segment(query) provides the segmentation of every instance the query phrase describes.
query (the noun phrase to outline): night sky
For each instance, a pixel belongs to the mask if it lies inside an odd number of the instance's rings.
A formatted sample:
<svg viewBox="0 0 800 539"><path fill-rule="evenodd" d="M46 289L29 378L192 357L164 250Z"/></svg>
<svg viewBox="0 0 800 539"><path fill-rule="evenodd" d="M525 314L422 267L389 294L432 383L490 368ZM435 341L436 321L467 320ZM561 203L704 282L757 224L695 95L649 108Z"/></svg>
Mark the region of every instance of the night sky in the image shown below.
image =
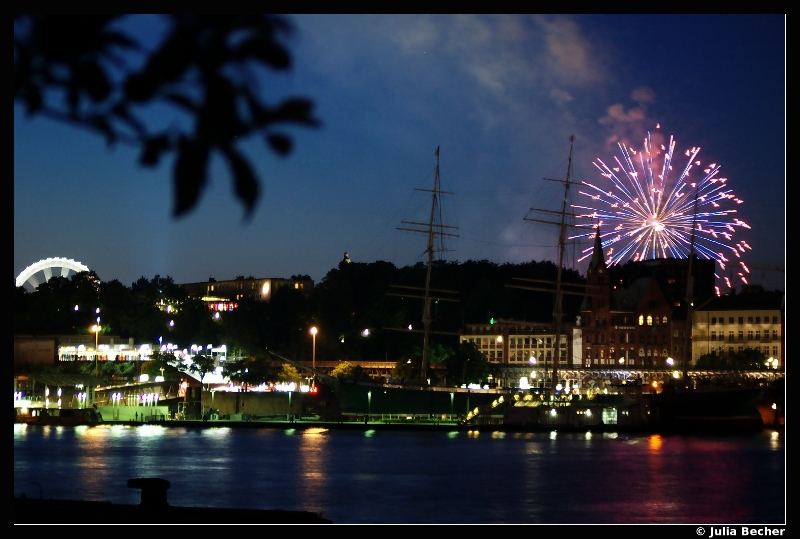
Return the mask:
<svg viewBox="0 0 800 539"><path fill-rule="evenodd" d="M489 260L497 263L557 260L557 228L524 220L531 207L560 209L561 185L542 178L565 178L570 135L574 135L573 181L600 181L592 161L617 156L617 139L640 147L648 129L676 137L676 153L698 145L701 160L720 164L729 186L742 201L737 215L753 228L736 234L753 248L742 257L748 264L785 265L786 218L785 15L583 15L579 16L491 15L329 15L288 17L298 30L288 44L295 64L289 73L269 73L261 81L265 99L272 103L293 95L313 98L320 129L291 128L296 150L286 159L269 152L260 140L244 141L241 146L258 170L262 193L253 218L245 222L226 167L219 159L213 161L209 187L190 216L172 219L171 159L154 169L139 168L136 150L122 146L108 149L100 136L41 118L28 119L18 104L14 108L14 278L29 264L48 257L68 257L84 263L104 281L117 279L127 286L142 276L169 275L178 283L228 279L238 276L281 277L307 273L317 282L348 253L354 262L384 260L402 266L426 260L424 236L396 230L403 220L427 222L431 204L427 194L413 190L432 188L436 147L440 147L441 189L454 193L442 199L442 223L457 227L459 236L446 242L445 260ZM157 16L138 16L125 25L157 41L164 24ZM765 273L767 289L784 289L784 273ZM566 263L585 274L588 261ZM754 269L749 281L761 284L763 272Z"/></svg>

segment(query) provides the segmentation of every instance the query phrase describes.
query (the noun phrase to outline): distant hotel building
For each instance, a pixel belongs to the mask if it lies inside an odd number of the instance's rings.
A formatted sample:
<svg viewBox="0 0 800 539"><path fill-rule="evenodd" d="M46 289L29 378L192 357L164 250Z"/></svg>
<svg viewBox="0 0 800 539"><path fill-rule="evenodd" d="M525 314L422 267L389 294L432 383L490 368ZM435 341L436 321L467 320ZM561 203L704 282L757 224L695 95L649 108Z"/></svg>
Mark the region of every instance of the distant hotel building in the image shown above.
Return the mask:
<svg viewBox="0 0 800 539"><path fill-rule="evenodd" d="M504 379L496 379L497 386L502 387L506 384L514 384L522 377L528 377L534 369L537 373L531 381L531 385L537 386L544 383L551 375L555 356L559 358L559 370L569 370L582 367L581 345L582 341L582 329L574 324L563 324L560 345L556 347L554 326L550 324L499 319L490 324L467 324L460 337L460 342L475 344L479 351L488 359L489 363L503 367Z"/></svg>
<svg viewBox="0 0 800 539"><path fill-rule="evenodd" d="M755 349L763 353L766 358L773 360L769 366L776 369L784 367L785 294L779 291L766 292L758 285L744 286L741 294L726 295L714 298L696 307L693 319L692 336L692 360L694 364L700 356L707 354L722 356L741 352L746 348Z"/></svg>
<svg viewBox="0 0 800 539"><path fill-rule="evenodd" d="M179 285L186 290L188 295L199 298L208 304L210 310L227 311L236 308L240 299L249 298L261 301L269 301L274 290L284 287L289 287L300 291L306 295L313 290L314 283L311 279L255 278L251 277L220 281L210 278L207 282L191 283Z"/></svg>

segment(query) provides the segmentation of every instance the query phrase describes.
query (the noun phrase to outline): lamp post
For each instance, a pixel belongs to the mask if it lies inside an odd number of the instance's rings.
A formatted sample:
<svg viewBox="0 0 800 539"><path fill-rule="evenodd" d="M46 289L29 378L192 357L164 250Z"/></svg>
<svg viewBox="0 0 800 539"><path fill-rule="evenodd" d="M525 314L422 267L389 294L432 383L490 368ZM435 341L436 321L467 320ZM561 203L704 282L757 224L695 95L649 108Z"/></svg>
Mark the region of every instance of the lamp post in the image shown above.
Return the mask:
<svg viewBox="0 0 800 539"><path fill-rule="evenodd" d="M99 331L101 330L101 326L98 324L94 324L91 329L95 334L96 337L95 352L96 374L95 372L96 379L98 376L98 341Z"/></svg>
<svg viewBox="0 0 800 539"><path fill-rule="evenodd" d="M315 370L315 343L316 335L318 331L316 327L313 327L309 330L312 335L312 370Z"/></svg>
<svg viewBox="0 0 800 539"><path fill-rule="evenodd" d="M368 395L367 393L368 399L368 412L367 417L365 421L365 423L367 423L371 414L371 391L368 391Z"/></svg>

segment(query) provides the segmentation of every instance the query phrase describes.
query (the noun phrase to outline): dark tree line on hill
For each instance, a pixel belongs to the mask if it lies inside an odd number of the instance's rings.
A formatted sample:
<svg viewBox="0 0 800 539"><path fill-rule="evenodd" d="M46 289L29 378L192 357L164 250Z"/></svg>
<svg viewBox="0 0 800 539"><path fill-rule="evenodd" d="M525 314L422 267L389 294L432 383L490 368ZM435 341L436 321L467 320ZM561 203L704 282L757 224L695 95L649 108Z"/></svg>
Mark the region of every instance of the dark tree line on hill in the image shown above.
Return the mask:
<svg viewBox="0 0 800 539"><path fill-rule="evenodd" d="M225 344L233 354L257 358L266 356L267 349L290 359L310 360L312 351L311 327L316 325L316 360L405 360L418 358L422 344L423 293L426 271L424 263L401 268L384 261L370 263L339 263L307 295L289 287L275 289L269 302L241 298L236 309L216 317L201 300L187 296L186 291L169 277L142 278L127 287L117 280L102 282L94 272L77 273L69 278L53 277L32 293L21 287L15 289L14 331L16 335L88 335L99 315L103 334L134 338L135 343L172 343L187 349L192 345ZM438 294L458 301L432 301L432 331L451 334L431 334L432 360L458 352L457 334L466 323L488 323L492 318L552 322L553 294L517 289L506 285L529 284L514 278L556 280L556 265L550 262L499 265L488 261L462 262L440 262L433 268L431 288L455 292ZM582 298L578 296L564 296L565 319L575 318ZM564 273L565 282L581 283L585 280L575 271Z"/></svg>

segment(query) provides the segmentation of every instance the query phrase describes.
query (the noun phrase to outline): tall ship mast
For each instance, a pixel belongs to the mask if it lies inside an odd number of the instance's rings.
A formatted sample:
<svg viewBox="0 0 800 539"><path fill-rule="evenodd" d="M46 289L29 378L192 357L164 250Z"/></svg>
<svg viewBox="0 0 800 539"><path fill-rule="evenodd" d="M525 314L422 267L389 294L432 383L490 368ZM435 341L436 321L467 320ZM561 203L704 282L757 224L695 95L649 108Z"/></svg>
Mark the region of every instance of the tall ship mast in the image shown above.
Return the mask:
<svg viewBox="0 0 800 539"><path fill-rule="evenodd" d="M693 209L693 217L690 241L690 249L688 262L688 266L686 300L686 325L684 335L685 337L682 370L682 376L685 386L688 387L688 372L691 361L692 350L692 342L691 338L694 294L693 287L693 261L695 250L695 234L697 215L699 188L695 185L695 193Z"/></svg>
<svg viewBox="0 0 800 539"><path fill-rule="evenodd" d="M553 365L551 388L554 392L559 379L558 372L558 366L561 356L561 340L563 316L563 309L562 272L566 240L566 215L573 215L567 213L567 204L571 182L571 164L574 140L574 136L571 136L566 176L564 180L548 178L544 180L564 183L564 191L561 212L550 210L531 208L532 211L556 214L560 216L559 222L528 218L524 220L559 225L558 256L558 263L553 314L555 334ZM516 288L545 291L553 291L548 289L518 286Z"/></svg>
<svg viewBox="0 0 800 539"><path fill-rule="evenodd" d="M431 289L431 276L434 257L436 236L446 236L457 237L458 235L444 230L457 230L457 227L444 225L436 219L440 210L439 203L439 196L443 194L453 194L449 192L440 191L439 162L440 150L438 146L436 152L436 163L433 189L414 188L418 191L431 193L431 206L429 222L424 223L409 221L400 221L404 224L422 228L413 228L397 227L398 230L427 234L427 267L423 300L423 314L422 318L424 335L420 381L421 385L427 385L427 368L429 361L429 348L431 329L431 300L435 299L430 292L453 293L452 291ZM457 301L451 298L438 297L436 299L448 301ZM400 287L404 288L415 288L413 287Z"/></svg>

